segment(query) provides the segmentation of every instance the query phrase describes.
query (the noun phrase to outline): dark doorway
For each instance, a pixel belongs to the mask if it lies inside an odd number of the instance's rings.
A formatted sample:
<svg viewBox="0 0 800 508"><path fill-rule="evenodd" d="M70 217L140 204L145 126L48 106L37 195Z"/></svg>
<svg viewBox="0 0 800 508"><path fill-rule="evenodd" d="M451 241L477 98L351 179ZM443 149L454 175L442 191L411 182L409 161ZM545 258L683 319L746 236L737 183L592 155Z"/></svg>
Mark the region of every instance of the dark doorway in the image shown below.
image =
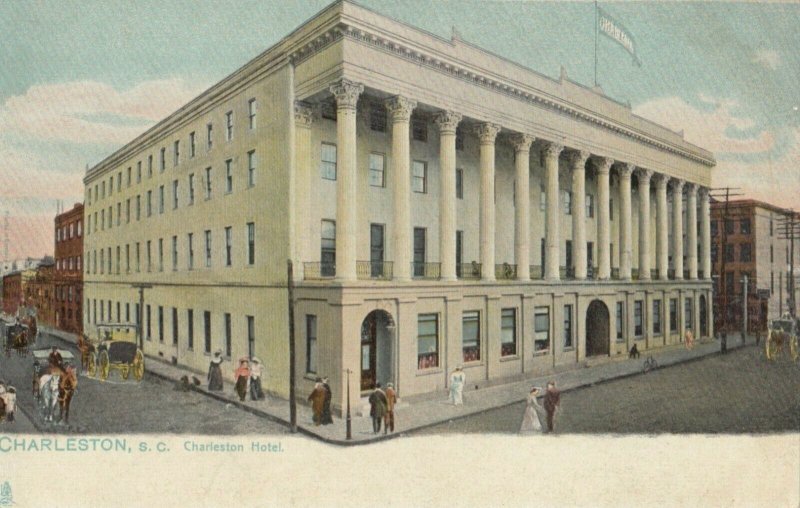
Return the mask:
<svg viewBox="0 0 800 508"><path fill-rule="evenodd" d="M361 353L360 357L361 383L361 391L370 390L377 381L383 383L394 382L392 364L392 333L395 326L392 317L386 312L382 310L376 310L369 313L362 323L361 332Z"/></svg>
<svg viewBox="0 0 800 508"><path fill-rule="evenodd" d="M700 335L704 337L708 336L708 314L707 303L705 295L701 295L699 299L699 303L700 307L699 309L700 327Z"/></svg>
<svg viewBox="0 0 800 508"><path fill-rule="evenodd" d="M609 312L605 304L599 300L594 300L590 304L587 310L586 317L586 356L608 355L610 346Z"/></svg>

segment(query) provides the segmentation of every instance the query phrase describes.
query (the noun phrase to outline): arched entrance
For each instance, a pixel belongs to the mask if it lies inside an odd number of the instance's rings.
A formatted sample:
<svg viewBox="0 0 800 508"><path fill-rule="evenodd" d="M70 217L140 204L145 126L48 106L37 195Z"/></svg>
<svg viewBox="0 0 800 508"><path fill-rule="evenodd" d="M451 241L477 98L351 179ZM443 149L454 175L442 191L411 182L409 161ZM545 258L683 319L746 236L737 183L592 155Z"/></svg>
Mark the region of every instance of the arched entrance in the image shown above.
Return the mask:
<svg viewBox="0 0 800 508"><path fill-rule="evenodd" d="M601 300L593 300L588 307L586 315L586 356L608 355L610 346L609 310Z"/></svg>
<svg viewBox="0 0 800 508"><path fill-rule="evenodd" d="M389 313L383 310L374 310L367 315L362 323L361 330L361 355L360 360L361 380L360 385L362 391L371 389L376 382L380 382L384 385L388 382L394 382L393 355L393 340L395 325L394 321Z"/></svg>
<svg viewBox="0 0 800 508"><path fill-rule="evenodd" d="M709 333L708 332L708 312L706 299L705 295L700 295L699 302L700 335L703 337L707 337Z"/></svg>

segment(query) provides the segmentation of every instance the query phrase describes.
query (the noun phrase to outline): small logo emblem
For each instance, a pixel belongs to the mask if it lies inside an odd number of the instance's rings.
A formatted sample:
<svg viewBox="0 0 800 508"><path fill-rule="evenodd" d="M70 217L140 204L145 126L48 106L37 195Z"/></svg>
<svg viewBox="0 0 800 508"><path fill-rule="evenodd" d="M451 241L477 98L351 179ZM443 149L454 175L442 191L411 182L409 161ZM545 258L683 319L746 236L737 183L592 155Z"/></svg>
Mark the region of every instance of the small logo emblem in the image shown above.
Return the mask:
<svg viewBox="0 0 800 508"><path fill-rule="evenodd" d="M0 487L0 507L11 506L14 504L13 499L11 486L9 482L5 480Z"/></svg>

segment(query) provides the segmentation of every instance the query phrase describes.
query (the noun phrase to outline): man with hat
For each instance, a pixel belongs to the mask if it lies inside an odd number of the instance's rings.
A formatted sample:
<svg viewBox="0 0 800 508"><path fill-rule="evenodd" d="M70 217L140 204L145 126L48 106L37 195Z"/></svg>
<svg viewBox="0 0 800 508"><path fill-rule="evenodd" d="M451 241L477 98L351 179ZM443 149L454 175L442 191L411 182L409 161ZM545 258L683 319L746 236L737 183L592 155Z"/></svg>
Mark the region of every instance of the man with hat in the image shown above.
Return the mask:
<svg viewBox="0 0 800 508"><path fill-rule="evenodd" d="M315 426L319 426L322 422L322 418L325 396L325 391L322 384L323 380L319 376L315 380L315 386L308 398L312 405L313 419Z"/></svg>
<svg viewBox="0 0 800 508"><path fill-rule="evenodd" d="M324 391L324 395L323 406L321 416L321 424L324 425L332 424L333 422L332 414L331 410L332 392L330 387L328 377L323 377L322 382L322 387Z"/></svg>
<svg viewBox="0 0 800 508"><path fill-rule="evenodd" d="M384 431L385 435L389 431L394 432L394 409L397 399L396 392L392 383L387 383L387 387L385 391L387 403L387 409L384 418Z"/></svg>
<svg viewBox="0 0 800 508"><path fill-rule="evenodd" d="M58 347L54 345L52 348L48 358L49 363L52 368L56 368L63 371L63 358L59 351L58 352Z"/></svg>
<svg viewBox="0 0 800 508"><path fill-rule="evenodd" d="M374 386L375 389L369 397L370 409L370 416L372 417L373 429L375 434L379 433L382 422L386 414L387 406L387 400L385 392L381 388L381 384L377 382Z"/></svg>

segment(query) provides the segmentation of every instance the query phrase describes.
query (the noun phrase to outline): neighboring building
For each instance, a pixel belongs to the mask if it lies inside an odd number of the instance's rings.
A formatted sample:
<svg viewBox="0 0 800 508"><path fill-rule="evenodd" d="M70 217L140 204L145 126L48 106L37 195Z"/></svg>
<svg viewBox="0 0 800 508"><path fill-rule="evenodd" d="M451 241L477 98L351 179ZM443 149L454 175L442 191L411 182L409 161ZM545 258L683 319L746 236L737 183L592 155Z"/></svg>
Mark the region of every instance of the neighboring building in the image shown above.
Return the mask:
<svg viewBox="0 0 800 508"><path fill-rule="evenodd" d="M32 269L27 269L9 273L3 277L3 312L10 315L17 315L18 311L27 305L25 299L27 285L37 272Z"/></svg>
<svg viewBox="0 0 800 508"><path fill-rule="evenodd" d="M791 243L781 232L781 223L791 212L769 204L753 200L735 200L726 204L722 202L714 202L711 206L712 261L715 278L715 328L739 331L742 327L744 287L743 276L748 275L748 329L753 330L765 330L769 320L791 311L790 302ZM796 240L794 244L794 273L796 280L800 275L800 241ZM800 288L795 284L795 305L797 305Z"/></svg>
<svg viewBox="0 0 800 508"><path fill-rule="evenodd" d="M25 307L37 316L37 321L40 325L53 326L55 315L53 295L53 288L55 261L50 257L45 257L40 263L25 288Z"/></svg>
<svg viewBox="0 0 800 508"><path fill-rule="evenodd" d="M462 363L472 386L582 366L589 358L619 357L636 343L641 351L680 342L687 328L699 336L711 336L711 280L708 188L714 157L670 130L633 115L629 107L565 78L556 81L457 39L445 40L346 1L332 4L271 48L91 169L85 174L85 329L105 320L136 321L139 297L135 284L144 284L143 332L145 352L203 372L213 351L220 348L230 363L253 353L266 362L266 387L283 397L288 394L287 258L293 260L298 393L309 392L316 376L329 376L338 409L345 403L347 368L355 396L375 382L393 382L404 396L443 391L450 371Z"/></svg>
<svg viewBox="0 0 800 508"><path fill-rule="evenodd" d="M72 333L80 334L83 330L82 298L83 292L83 217L84 207L82 203L76 203L73 208L60 214L55 217L55 251L54 308L53 324L58 329Z"/></svg>

